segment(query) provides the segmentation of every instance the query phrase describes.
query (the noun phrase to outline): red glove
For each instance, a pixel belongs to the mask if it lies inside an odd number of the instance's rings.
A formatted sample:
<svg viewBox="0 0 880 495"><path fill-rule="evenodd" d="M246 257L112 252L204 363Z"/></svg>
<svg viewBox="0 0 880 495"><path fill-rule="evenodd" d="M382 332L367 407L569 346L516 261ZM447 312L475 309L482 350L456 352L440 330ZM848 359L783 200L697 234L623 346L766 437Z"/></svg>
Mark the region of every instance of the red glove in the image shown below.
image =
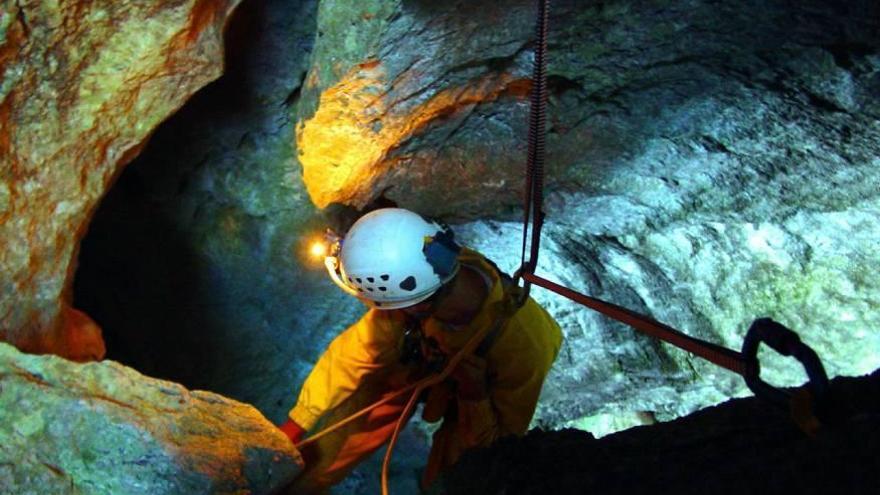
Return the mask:
<svg viewBox="0 0 880 495"><path fill-rule="evenodd" d="M288 418L286 422L278 428L290 439L293 444L298 444L302 439L306 431L302 427L292 420Z"/></svg>

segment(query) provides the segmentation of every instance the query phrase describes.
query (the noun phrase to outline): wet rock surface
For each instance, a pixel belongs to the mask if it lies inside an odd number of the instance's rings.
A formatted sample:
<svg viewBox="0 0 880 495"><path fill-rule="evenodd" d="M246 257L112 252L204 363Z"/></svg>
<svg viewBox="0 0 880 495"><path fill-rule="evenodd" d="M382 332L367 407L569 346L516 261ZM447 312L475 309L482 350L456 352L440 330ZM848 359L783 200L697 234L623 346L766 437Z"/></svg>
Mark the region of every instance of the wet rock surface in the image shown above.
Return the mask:
<svg viewBox="0 0 880 495"><path fill-rule="evenodd" d="M491 448L466 454L445 480L444 487L448 494L639 493L798 493L813 494L832 493L871 494L880 486L880 461L875 454L880 437L880 371L872 375L855 378L843 377L833 380L828 406L838 417L822 426L812 438L799 429L786 413L754 398L732 400L671 422L630 429L598 440L586 432L572 429L552 432L534 430L522 439L504 439Z"/></svg>
<svg viewBox="0 0 880 495"><path fill-rule="evenodd" d="M174 383L149 378L115 362L78 364L53 356L31 356L0 342L0 492L21 494L70 493L109 494L133 493L158 494L271 493L288 483L299 471L302 459L287 438L254 408L210 392L188 390Z"/></svg>

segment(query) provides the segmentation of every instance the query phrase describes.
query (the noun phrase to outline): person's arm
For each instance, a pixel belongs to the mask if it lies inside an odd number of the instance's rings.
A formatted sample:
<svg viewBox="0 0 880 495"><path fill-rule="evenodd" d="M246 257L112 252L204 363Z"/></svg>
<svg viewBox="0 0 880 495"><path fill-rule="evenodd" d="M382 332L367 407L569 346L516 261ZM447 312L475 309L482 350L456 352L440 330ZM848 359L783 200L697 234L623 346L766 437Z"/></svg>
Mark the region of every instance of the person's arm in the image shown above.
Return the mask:
<svg viewBox="0 0 880 495"><path fill-rule="evenodd" d="M467 447L488 446L499 438L510 434L523 435L527 430L535 410L542 386L561 345L561 332L557 324L534 301L529 301L524 310L498 340L489 355L489 370L484 374L488 376L486 393L480 396L478 387L463 387L459 379L458 416L459 434ZM462 363L472 368L471 376L478 376L479 358L472 357Z"/></svg>
<svg viewBox="0 0 880 495"><path fill-rule="evenodd" d="M512 434L521 435L525 433L534 412L546 371L530 370L518 363L508 361L505 369L500 370L500 375L492 382L491 391L481 397L464 394L458 396L458 412L459 434L467 447L488 446L501 437Z"/></svg>
<svg viewBox="0 0 880 495"><path fill-rule="evenodd" d="M321 356L302 386L296 405L289 412L289 420L305 431L309 431L323 414L340 404L354 392L367 376L382 370L399 359L398 341L400 327L393 312L370 310L356 323L335 338Z"/></svg>
<svg viewBox="0 0 880 495"><path fill-rule="evenodd" d="M298 444L302 439L306 431L298 424L291 419L289 417L284 423L278 427L290 440L294 444Z"/></svg>

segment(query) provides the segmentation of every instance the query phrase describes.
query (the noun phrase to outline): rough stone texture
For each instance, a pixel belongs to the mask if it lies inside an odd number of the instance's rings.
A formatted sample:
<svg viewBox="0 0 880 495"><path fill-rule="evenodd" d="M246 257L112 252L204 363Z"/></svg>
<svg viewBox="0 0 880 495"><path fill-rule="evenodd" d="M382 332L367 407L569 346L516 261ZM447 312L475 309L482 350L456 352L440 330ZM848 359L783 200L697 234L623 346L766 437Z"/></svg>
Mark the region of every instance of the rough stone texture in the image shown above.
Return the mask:
<svg viewBox="0 0 880 495"><path fill-rule="evenodd" d="M192 388L206 388L257 406L275 421L281 421L292 404L297 381L302 381L317 350L337 331L360 310L360 303L339 296L333 284L327 284L320 264L304 256L308 233L321 234L324 223L306 196L295 160L289 106L296 102L314 32L315 2L255 1L243 2L231 20L227 31L226 74L198 93L156 132L140 157L131 163L94 216L90 235L84 240L75 290L75 303L92 314L105 330L109 357L129 364L149 375L178 381Z"/></svg>
<svg viewBox="0 0 880 495"><path fill-rule="evenodd" d="M142 154L129 165L101 204L82 244L73 300L103 327L109 357L129 365L150 376L177 381L190 388L208 389L253 405L276 423L283 421L315 359L332 338L363 311L363 305L338 291L328 280L321 264L305 256L308 241L336 219L318 212L307 196L296 159L293 117L315 37L317 2L245 0L230 19L226 35L225 74L193 97L154 133ZM398 465L413 472L426 456L425 440L418 431L406 431ZM353 475L340 493L376 492L379 459ZM416 487L413 475L403 485L396 482L394 493L411 493Z"/></svg>
<svg viewBox="0 0 880 495"><path fill-rule="evenodd" d="M656 318L694 336L738 350L749 324L757 317L770 316L798 332L821 355L830 374L859 374L880 366L880 311L880 283L866 275L880 260L880 202L876 196L841 211L814 206L815 210L763 217L758 224L749 220L756 211L747 207L741 211L713 213L699 210L680 220L664 223L639 197L623 191L596 198L552 196L556 205L549 209L539 273L578 291L608 300ZM560 320L567 332L563 351L545 389L536 424L551 425L583 425L602 415L628 416L648 410L667 420L730 397L748 393L740 377L640 335L628 327L591 312L542 289L534 288L534 296ZM511 269L516 266L520 225L503 222L483 222L458 227L463 238ZM774 384L797 385L805 378L802 368L792 359L762 351L763 377ZM820 174L799 182L796 194L812 194L824 188ZM701 160L680 160L695 174L704 169ZM590 430L600 435L621 428L611 426ZM865 170L856 176L867 183L876 180ZM633 181L648 178L631 169L627 171ZM566 216L556 209L575 203Z"/></svg>
<svg viewBox="0 0 880 495"><path fill-rule="evenodd" d="M868 275L878 262L880 195L880 126L880 6L874 2L798 2L618 2L554 2L551 10L548 198L543 273L579 290L643 312L693 335L737 349L752 319L769 315L798 331L824 356L831 374L868 372L880 365L880 285ZM503 218L519 202L526 113L521 81L528 73L533 2L501 2L489 6L451 2L322 2L318 21L320 30L300 108L297 141L309 195L319 206L340 202L360 207L383 195L404 206L451 219L483 215ZM583 423L605 414L629 416L646 410L668 419L747 391L739 378L635 334L631 330L536 289L536 295L567 328L566 346L540 406L537 424ZM498 221L458 226L465 240L512 270L518 265L519 231L516 223ZM803 376L796 363L766 355L766 379L792 385Z"/></svg>
<svg viewBox="0 0 880 495"><path fill-rule="evenodd" d="M221 74L222 26L238 0L170 0L157 2L111 1L89 2L69 1L49 2L9 0L0 9L0 189L0 338L27 350L68 355L79 352L60 338L62 300L68 299L78 246L95 206L124 164L137 154L151 131L200 87Z"/></svg>
<svg viewBox="0 0 880 495"><path fill-rule="evenodd" d="M688 493L698 494L785 493L822 494L829 493L874 494L880 484L880 458L876 455L880 429L880 371L870 376L832 380L833 401L829 407L838 409L839 419L822 426L812 438L797 428L787 415L754 398L733 400L672 422L637 428L597 440L584 431L570 430L547 432L535 430L522 439L505 439L492 448L466 454L445 481L446 494L479 494Z"/></svg>
<svg viewBox="0 0 880 495"><path fill-rule="evenodd" d="M300 162L311 199L318 207L341 203L362 208L385 192L387 197L425 213L462 217L497 211L499 204L508 204L521 180L518 168L507 166L520 162L525 148L515 143L526 134L523 126L527 113L525 97L528 93L530 12L523 2L420 2L376 1L366 2L322 1L318 19L320 30L298 113L297 142ZM480 188L480 197L452 195L448 191L466 191ZM447 185L442 190L431 186L438 183Z"/></svg>
<svg viewBox="0 0 880 495"><path fill-rule="evenodd" d="M252 403L274 421L280 421L293 402L295 390L329 339L357 317L363 307L334 288L317 265L301 256L306 241L328 223L342 223L352 212L333 203L368 204L381 194L406 206L453 221L462 239L511 270L517 266L519 249L518 206L526 130L525 79L529 73L533 2L371 2L253 0L230 27L229 73L197 95L161 129L108 195L84 242L75 300L106 330L109 354L146 372ZM869 275L877 264L880 119L880 5L870 1L746 2L606 2L554 1L551 9L548 220L539 272L586 292L645 313L699 337L737 349L751 320L768 315L792 327L821 354L831 375L864 373L880 366L879 283ZM534 294L566 328L566 344L539 406L536 426L585 426L598 435L657 417L663 421L746 392L741 380L536 288ZM395 460L394 477L412 479L425 449L425 434L415 427ZM315 140L331 142L341 131L352 132L334 160L351 159L352 177L320 167ZM803 375L796 362L766 356L765 377L771 382L797 383ZM339 493L375 493L378 462L354 475ZM342 181L303 185L298 159L308 180L316 175ZM332 205L318 212L311 199L318 201Z"/></svg>
<svg viewBox="0 0 880 495"><path fill-rule="evenodd" d="M798 121L803 114L831 114L822 131L858 138L852 127L839 125L852 114L876 115L876 2L851 2L844 6L824 1L790 2L616 2L588 3L562 0L551 7L549 143L550 185L576 190L600 188L603 174L638 154L654 139L676 139L709 148L752 137L764 140L761 172L772 175L771 165L785 158L770 152L774 146L787 149L798 139L773 121L767 122L763 135L737 135L735 127L708 128L704 120L723 111L734 126L743 118L757 121L764 115L739 111L743 103L755 110L777 111L770 101L750 101L757 93L793 106L778 121ZM320 4L318 37L299 112L297 142L310 197L320 207L336 202L362 207L381 195L423 212L457 218L497 214L518 201L525 142L526 101L534 2L514 0L487 4L449 0L433 2L387 0L366 2L327 1ZM442 192L431 185L446 184Z"/></svg>
<svg viewBox="0 0 880 495"><path fill-rule="evenodd" d="M0 492L22 494L195 494L272 493L293 479L303 463L288 439L252 407L209 392L188 390L175 383L152 379L111 361L81 365L53 356L30 356L0 342Z"/></svg>

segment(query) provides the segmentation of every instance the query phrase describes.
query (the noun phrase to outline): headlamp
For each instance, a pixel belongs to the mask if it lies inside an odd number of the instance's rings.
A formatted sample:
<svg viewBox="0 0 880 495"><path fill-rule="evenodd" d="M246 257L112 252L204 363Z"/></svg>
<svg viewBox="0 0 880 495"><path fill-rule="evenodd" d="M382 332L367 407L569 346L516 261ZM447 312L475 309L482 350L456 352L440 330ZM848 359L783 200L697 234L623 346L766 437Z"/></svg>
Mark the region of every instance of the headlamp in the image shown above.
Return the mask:
<svg viewBox="0 0 880 495"><path fill-rule="evenodd" d="M345 292L356 297L361 297L358 292L343 282L340 270L339 254L343 243L343 238L330 228L325 231L323 244L324 248L324 265L332 281Z"/></svg>
<svg viewBox="0 0 880 495"><path fill-rule="evenodd" d="M331 229L327 229L323 236L314 240L310 245L308 250L310 255L315 258L325 258L329 256L333 257L337 256L340 248L342 238Z"/></svg>

